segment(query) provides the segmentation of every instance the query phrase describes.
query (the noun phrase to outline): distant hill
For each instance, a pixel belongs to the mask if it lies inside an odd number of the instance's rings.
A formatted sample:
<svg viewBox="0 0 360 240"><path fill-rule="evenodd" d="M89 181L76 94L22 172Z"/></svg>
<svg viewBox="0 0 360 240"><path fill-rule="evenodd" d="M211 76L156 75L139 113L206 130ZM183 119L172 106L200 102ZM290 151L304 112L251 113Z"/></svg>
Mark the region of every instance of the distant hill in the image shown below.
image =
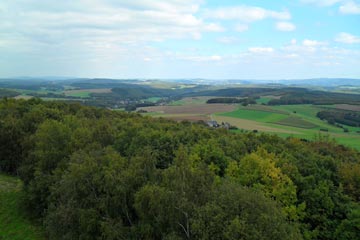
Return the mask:
<svg viewBox="0 0 360 240"><path fill-rule="evenodd" d="M351 86L360 86L360 79L342 78L315 78L313 79L309 79L289 80L281 80L277 82L279 83L289 85L299 85L318 86L332 87L341 86L346 86L344 85Z"/></svg>
<svg viewBox="0 0 360 240"><path fill-rule="evenodd" d="M136 83L139 84L148 83L152 81L170 83L192 84L203 85L228 85L241 84L245 85L256 84L256 85L261 84L267 85L268 84L297 86L316 86L327 87L350 86L360 86L360 79L350 78L323 78L301 79L278 79L280 80L272 79L267 80L245 79L199 79L201 78L193 79L122 79L100 78L76 78L68 77L70 78L62 77L20 77L16 78L0 78L0 87L6 83L10 85L18 83L27 85L29 82L36 83L47 83L51 82L56 83L81 84L85 83L98 84L110 84L127 83L132 84Z"/></svg>
<svg viewBox="0 0 360 240"><path fill-rule="evenodd" d="M5 97L14 97L19 95L21 94L17 92L12 90L4 89L0 89L0 98Z"/></svg>

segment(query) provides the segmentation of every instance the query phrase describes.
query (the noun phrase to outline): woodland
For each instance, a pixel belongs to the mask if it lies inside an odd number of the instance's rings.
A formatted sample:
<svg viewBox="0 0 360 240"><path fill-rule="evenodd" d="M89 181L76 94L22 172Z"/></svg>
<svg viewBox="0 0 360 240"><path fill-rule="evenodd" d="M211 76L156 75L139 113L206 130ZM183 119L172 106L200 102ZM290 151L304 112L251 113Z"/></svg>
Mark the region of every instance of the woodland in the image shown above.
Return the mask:
<svg viewBox="0 0 360 240"><path fill-rule="evenodd" d="M18 100L6 98L0 100L0 173L19 176L23 183L24 197L23 204L31 216L41 222L49 239L257 239L360 239L360 152L338 144L326 135L318 135L314 141L306 141L295 138L282 139L276 135L248 133L234 133L226 129L212 129L201 123L179 122L142 116L136 113L129 113L81 105L77 103L48 102L35 98L28 100Z"/></svg>

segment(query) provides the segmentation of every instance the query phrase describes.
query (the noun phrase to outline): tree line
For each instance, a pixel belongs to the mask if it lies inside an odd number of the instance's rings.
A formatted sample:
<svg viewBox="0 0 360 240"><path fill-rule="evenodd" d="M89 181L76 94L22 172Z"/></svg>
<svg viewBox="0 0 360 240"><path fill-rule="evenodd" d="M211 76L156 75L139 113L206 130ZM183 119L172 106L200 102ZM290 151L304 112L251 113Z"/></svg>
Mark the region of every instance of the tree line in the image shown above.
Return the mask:
<svg viewBox="0 0 360 240"><path fill-rule="evenodd" d="M208 99L206 103L209 104L235 104L240 103L244 106L246 106L250 104L256 104L256 102L255 98L252 98L249 97L245 98L214 98Z"/></svg>
<svg viewBox="0 0 360 240"><path fill-rule="evenodd" d="M273 135L247 133L235 134L223 129L211 129L199 124L187 122L178 123L163 119L155 119L132 113L126 113L62 102L45 102L38 99L16 100L4 98L0 103L0 171L20 176L24 183L25 199L24 203L34 216L41 218L50 239L356 239L360 238L358 221L360 213L360 152L338 145L328 138L321 136L316 141L306 142L293 138L285 140Z"/></svg>
<svg viewBox="0 0 360 240"><path fill-rule="evenodd" d="M268 105L284 105L307 104L326 105L331 104L360 104L360 94L354 94L340 93L332 92L318 91L314 91L306 89L300 89L295 90L286 91L281 95L280 99L271 99L268 103Z"/></svg>
<svg viewBox="0 0 360 240"><path fill-rule="evenodd" d="M327 110L325 111L321 111L317 113L317 117L321 119L322 120L327 120L329 124L333 124L333 125L337 123L355 127L359 127L360 125L360 113L354 111L336 110Z"/></svg>

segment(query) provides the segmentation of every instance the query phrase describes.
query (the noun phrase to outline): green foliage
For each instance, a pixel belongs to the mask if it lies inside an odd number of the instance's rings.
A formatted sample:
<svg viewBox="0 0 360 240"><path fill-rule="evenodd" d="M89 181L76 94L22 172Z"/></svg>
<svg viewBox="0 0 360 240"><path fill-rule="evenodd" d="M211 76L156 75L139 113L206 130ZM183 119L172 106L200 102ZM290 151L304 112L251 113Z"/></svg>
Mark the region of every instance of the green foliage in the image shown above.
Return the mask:
<svg viewBox="0 0 360 240"><path fill-rule="evenodd" d="M214 130L201 125L186 122L178 123L163 119L154 119L132 114L71 104L46 102L35 99L28 101L5 100L0 101L0 139L4 146L0 147L0 161L1 171L20 175L24 183L24 204L37 216L41 216L50 239L303 239L349 239L358 237L359 175L360 153L323 138L313 142L305 142L291 138L284 140L275 136L249 133L234 134L224 129Z"/></svg>
<svg viewBox="0 0 360 240"><path fill-rule="evenodd" d="M296 187L288 176L282 173L281 169L275 166L276 162L279 161L273 154L270 154L263 150L259 150L241 159L239 163L233 161L227 170L227 176L232 179L241 183L241 185L248 186L263 192L268 197L276 199L283 207L284 213L292 220L299 220L299 215L303 215L299 212L302 207L303 208L302 204L297 210L296 201L297 203Z"/></svg>
<svg viewBox="0 0 360 240"><path fill-rule="evenodd" d="M296 127L301 128L309 129L318 127L318 126L312 123L302 119L298 117L287 117L289 118L282 119L274 123L278 124L283 125Z"/></svg>
<svg viewBox="0 0 360 240"><path fill-rule="evenodd" d="M358 104L360 101L360 94L350 94L333 92L315 91L306 89L296 88L293 89L287 89L282 95L280 99L273 99L268 102L269 105L282 105L305 104L318 104L316 105L327 104Z"/></svg>
<svg viewBox="0 0 360 240"><path fill-rule="evenodd" d="M255 99L251 98L244 98L240 99L236 98L213 98L206 101L207 104L217 104L215 103L229 104L240 103L245 106L249 104L254 104L256 103Z"/></svg>
<svg viewBox="0 0 360 240"><path fill-rule="evenodd" d="M345 191L357 201L360 201L360 163L343 163L340 167L339 171L339 175L341 179L344 186Z"/></svg>
<svg viewBox="0 0 360 240"><path fill-rule="evenodd" d="M221 114L221 116L225 116L230 117L239 118L251 120L255 120L261 122L274 122L287 118L288 116L284 114L270 112L259 110L259 111L251 109L247 110L248 109L238 109L238 110L231 112Z"/></svg>
<svg viewBox="0 0 360 240"><path fill-rule="evenodd" d="M8 97L11 98L9 97L14 97L20 95L20 93L12 90L6 89L1 89L0 87L0 98Z"/></svg>
<svg viewBox="0 0 360 240"><path fill-rule="evenodd" d="M344 240L356 239L360 239L360 206L359 204L353 205L351 210L346 219L345 218L337 228L336 233L336 235L337 239Z"/></svg>
<svg viewBox="0 0 360 240"><path fill-rule="evenodd" d="M339 124L344 124L349 126L358 127L360 126L360 114L354 111L336 110L332 110L330 111L321 111L317 113L317 117L321 119L322 120L327 120L330 124L341 123Z"/></svg>
<svg viewBox="0 0 360 240"><path fill-rule="evenodd" d="M37 224L35 220L29 218L27 214L23 204L24 198L24 193L22 190L22 186L21 181L17 178L4 175L0 174L0 239L5 240L21 240L25 239L32 240L38 240L45 239L45 235L43 230L40 224Z"/></svg>
<svg viewBox="0 0 360 240"><path fill-rule="evenodd" d="M264 197L261 193L255 192L233 183L224 182L224 184L216 186L211 200L206 204L196 210L196 216L192 225L194 229L194 235L196 239L285 239L302 239L300 234L293 225L286 221L285 217L275 203L269 199Z"/></svg>

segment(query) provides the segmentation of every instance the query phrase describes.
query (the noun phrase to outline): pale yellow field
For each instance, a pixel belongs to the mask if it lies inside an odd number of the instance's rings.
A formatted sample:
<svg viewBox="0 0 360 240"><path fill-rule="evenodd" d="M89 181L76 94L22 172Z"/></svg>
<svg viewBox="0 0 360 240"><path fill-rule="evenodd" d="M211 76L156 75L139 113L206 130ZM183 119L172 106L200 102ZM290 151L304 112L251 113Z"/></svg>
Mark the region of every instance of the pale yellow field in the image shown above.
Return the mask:
<svg viewBox="0 0 360 240"><path fill-rule="evenodd" d="M24 95L19 95L13 98L18 99L22 99L27 100L33 98L32 96Z"/></svg>

